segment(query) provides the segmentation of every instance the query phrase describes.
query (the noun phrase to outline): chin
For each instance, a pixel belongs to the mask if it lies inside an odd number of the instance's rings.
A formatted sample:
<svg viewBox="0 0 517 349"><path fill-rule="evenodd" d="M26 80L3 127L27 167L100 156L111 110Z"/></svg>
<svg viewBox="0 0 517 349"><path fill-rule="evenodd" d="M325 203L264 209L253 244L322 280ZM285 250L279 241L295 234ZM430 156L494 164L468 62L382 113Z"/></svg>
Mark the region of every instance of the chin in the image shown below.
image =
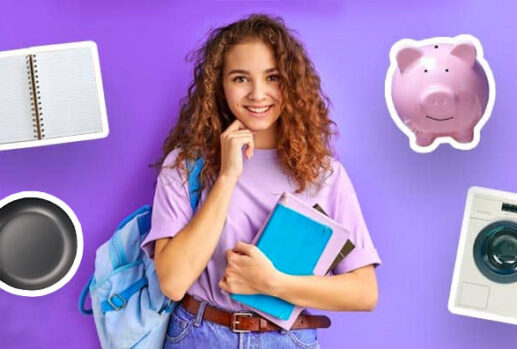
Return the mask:
<svg viewBox="0 0 517 349"><path fill-rule="evenodd" d="M255 131L259 131L267 129L272 126L272 122L269 120L258 120L247 117L249 116L245 116L243 117L238 117L237 119L242 122L245 126L251 130Z"/></svg>
<svg viewBox="0 0 517 349"><path fill-rule="evenodd" d="M272 127L273 125L273 123L272 122L262 123L256 123L252 121L252 122L249 123L249 127L247 123L247 125L250 130L258 132L260 131L264 131Z"/></svg>

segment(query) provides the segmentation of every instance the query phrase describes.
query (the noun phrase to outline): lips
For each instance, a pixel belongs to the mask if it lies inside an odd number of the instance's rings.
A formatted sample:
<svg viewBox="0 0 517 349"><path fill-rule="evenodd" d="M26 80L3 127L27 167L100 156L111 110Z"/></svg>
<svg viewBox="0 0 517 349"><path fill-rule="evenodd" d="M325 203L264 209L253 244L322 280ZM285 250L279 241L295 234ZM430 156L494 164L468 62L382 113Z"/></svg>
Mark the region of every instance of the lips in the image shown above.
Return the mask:
<svg viewBox="0 0 517 349"><path fill-rule="evenodd" d="M255 107L251 106L245 106L246 109L254 113L262 114L263 113L267 112L272 106L273 105L268 105L266 106Z"/></svg>
<svg viewBox="0 0 517 349"><path fill-rule="evenodd" d="M445 121L453 119L455 117L449 116L451 117L438 118L432 117L428 115L426 115L426 119L427 118L437 121Z"/></svg>

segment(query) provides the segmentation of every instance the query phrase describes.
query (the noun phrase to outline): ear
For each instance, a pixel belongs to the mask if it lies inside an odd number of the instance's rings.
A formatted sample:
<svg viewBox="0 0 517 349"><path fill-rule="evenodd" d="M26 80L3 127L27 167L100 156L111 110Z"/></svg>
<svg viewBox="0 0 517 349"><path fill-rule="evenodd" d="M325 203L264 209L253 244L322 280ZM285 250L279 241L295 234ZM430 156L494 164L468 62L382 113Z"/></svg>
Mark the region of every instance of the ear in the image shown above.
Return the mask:
<svg viewBox="0 0 517 349"><path fill-rule="evenodd" d="M413 63L417 61L419 58L423 56L423 51L418 48L412 47L407 47L405 48L404 48L398 52L396 58L399 69L403 72Z"/></svg>
<svg viewBox="0 0 517 349"><path fill-rule="evenodd" d="M475 62L477 53L475 47L472 43L468 42L464 42L456 45L451 49L450 54L458 57L461 59L470 66L473 66Z"/></svg>

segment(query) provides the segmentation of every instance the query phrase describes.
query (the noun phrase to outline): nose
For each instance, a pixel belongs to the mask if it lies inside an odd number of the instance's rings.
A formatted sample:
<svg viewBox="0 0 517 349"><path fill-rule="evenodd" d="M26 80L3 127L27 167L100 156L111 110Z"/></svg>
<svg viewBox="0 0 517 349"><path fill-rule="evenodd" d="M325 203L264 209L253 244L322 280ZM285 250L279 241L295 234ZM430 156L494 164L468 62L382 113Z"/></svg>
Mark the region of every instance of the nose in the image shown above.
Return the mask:
<svg viewBox="0 0 517 349"><path fill-rule="evenodd" d="M251 85L251 90L248 96L249 100L259 101L265 99L266 95L265 87L260 81L256 81Z"/></svg>
<svg viewBox="0 0 517 349"><path fill-rule="evenodd" d="M424 93L422 97L422 104L425 111L428 115L444 115L452 113L455 107L454 94L451 90L445 87L431 89Z"/></svg>

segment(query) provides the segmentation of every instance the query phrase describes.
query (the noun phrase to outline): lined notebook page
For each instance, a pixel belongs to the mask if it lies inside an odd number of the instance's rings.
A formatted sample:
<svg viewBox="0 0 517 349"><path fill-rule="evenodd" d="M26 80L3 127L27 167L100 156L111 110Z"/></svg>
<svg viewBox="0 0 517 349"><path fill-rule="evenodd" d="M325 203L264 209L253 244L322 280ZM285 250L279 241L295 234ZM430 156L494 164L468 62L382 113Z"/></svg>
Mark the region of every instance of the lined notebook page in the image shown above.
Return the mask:
<svg viewBox="0 0 517 349"><path fill-rule="evenodd" d="M0 144L7 143L31 140L35 139L32 118L30 95L31 96L30 84L25 55L17 55L10 57L4 57L0 58Z"/></svg>
<svg viewBox="0 0 517 349"><path fill-rule="evenodd" d="M47 52L36 52L36 63L38 72L39 88L39 94L41 98L41 109L43 121L42 130L45 138L51 138L100 132L102 128L98 89L96 83L92 52L89 47L83 47Z"/></svg>

